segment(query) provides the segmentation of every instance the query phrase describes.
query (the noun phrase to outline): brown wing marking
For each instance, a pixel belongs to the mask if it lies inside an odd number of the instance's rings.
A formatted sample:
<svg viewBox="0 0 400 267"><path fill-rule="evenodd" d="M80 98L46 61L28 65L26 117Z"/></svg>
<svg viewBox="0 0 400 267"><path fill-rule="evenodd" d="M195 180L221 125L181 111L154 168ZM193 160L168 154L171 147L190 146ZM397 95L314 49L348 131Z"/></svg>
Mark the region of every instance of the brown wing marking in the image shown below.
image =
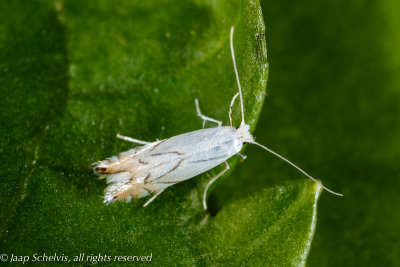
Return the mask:
<svg viewBox="0 0 400 267"><path fill-rule="evenodd" d="M154 179L154 181L158 180L164 177L178 168L185 159L181 159L176 165L167 172L160 176ZM159 183L158 181L157 183Z"/></svg>

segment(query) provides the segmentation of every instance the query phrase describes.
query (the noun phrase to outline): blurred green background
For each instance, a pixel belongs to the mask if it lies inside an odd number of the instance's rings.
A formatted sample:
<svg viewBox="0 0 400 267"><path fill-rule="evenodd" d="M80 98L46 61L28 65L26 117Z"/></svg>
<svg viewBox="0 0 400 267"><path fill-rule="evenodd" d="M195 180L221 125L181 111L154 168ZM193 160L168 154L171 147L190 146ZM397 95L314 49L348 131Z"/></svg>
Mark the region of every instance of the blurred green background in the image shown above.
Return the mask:
<svg viewBox="0 0 400 267"><path fill-rule="evenodd" d="M400 214L398 206L400 202L400 2L396 0L376 1L341 0L329 1L298 1L262 0L262 7L265 21L270 72L267 89L268 95L255 134L258 141L283 154L323 181L325 185L344 194L343 199L324 192L319 201L317 227L308 261L308 266L400 266ZM237 168L242 172L253 172L256 179L248 179L240 185L248 190L261 185L282 183L281 177L271 177L268 172L281 172L283 177L300 177L293 170L268 155L260 156L261 152L255 147L248 147L248 160ZM228 184L236 187L240 180L230 176L217 190L216 196L221 195ZM232 176L241 176L239 171Z"/></svg>

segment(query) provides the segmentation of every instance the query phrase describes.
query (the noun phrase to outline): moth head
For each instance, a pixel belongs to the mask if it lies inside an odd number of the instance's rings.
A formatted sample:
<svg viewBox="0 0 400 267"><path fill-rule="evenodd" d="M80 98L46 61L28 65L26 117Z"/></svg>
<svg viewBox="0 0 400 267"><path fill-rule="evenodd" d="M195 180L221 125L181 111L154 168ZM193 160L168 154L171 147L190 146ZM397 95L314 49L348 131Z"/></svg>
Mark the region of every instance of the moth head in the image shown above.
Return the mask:
<svg viewBox="0 0 400 267"><path fill-rule="evenodd" d="M247 124L243 122L242 122L240 126L237 130L238 133L243 143L252 143L254 142L254 138L253 137L250 133L250 126Z"/></svg>

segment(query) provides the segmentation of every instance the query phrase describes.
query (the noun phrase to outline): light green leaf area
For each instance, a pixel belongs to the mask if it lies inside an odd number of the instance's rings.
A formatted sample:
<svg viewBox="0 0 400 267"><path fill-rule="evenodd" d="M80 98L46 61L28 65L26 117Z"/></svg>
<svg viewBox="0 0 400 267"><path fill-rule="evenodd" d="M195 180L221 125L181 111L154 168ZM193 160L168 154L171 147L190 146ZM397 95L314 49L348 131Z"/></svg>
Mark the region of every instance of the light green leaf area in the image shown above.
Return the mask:
<svg viewBox="0 0 400 267"><path fill-rule="evenodd" d="M1 104L1 160L4 166L1 170L0 201L1 252L23 255L43 254L50 255L66 255L71 262L82 252L86 256L112 256L110 264L115 264L114 256L152 256L152 262L160 264L236 264L305 265L316 221L316 203L321 189L310 182L297 182L267 189L260 188L222 205L210 201L211 215L201 209L202 192L209 178L205 175L170 187L146 208L141 208L146 199L104 205L102 198L106 183L97 179L90 167L91 163L129 149L133 145L116 138L117 133L148 141L162 139L201 128L203 122L196 116L194 99L198 97L203 113L228 125L228 106L237 89L229 46L229 27L235 26L234 44L240 78L243 89L246 121L254 130L264 99L268 71L262 14L258 2L244 0L239 2L221 1L156 1L32 1L14 1L0 5L1 28L0 45L1 52L0 81L3 98ZM236 126L240 124L240 106L236 103L233 114ZM214 176L221 168L209 172ZM231 166L235 165L237 157L233 158ZM210 122L205 127L215 127Z"/></svg>

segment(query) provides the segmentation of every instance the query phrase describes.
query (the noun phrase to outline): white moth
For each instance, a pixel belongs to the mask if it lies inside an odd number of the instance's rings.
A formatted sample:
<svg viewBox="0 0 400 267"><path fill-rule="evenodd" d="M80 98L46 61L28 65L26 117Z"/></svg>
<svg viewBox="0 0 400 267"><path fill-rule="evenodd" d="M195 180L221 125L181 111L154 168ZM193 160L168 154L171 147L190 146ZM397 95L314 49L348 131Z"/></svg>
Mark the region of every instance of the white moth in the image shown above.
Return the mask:
<svg viewBox="0 0 400 267"><path fill-rule="evenodd" d="M243 98L235 59L233 44L233 33L234 29L232 26L230 36L230 45L234 69L238 85L238 92L234 96L231 102L229 112L230 126L222 126L222 122L201 114L198 101L195 99L197 114L203 121L203 128L206 121L217 123L218 127L202 129L186 133L156 142L146 142L117 134L118 138L141 145L105 160L93 163L94 171L102 178L106 178L109 185L105 191L104 202L108 203L120 200L129 201L133 198L139 198L154 194L144 205L144 207L148 205L168 187L196 176L213 168L223 163L226 168L210 180L205 189L203 196L203 208L207 209L206 199L208 190L211 184L225 173L229 168L227 160L236 154L245 157L239 153L245 143L255 144L285 161L331 193L342 196L341 194L331 191L290 161L255 141L249 131L250 126L245 123L244 116ZM240 99L242 120L238 128L233 127L232 108L238 95Z"/></svg>

